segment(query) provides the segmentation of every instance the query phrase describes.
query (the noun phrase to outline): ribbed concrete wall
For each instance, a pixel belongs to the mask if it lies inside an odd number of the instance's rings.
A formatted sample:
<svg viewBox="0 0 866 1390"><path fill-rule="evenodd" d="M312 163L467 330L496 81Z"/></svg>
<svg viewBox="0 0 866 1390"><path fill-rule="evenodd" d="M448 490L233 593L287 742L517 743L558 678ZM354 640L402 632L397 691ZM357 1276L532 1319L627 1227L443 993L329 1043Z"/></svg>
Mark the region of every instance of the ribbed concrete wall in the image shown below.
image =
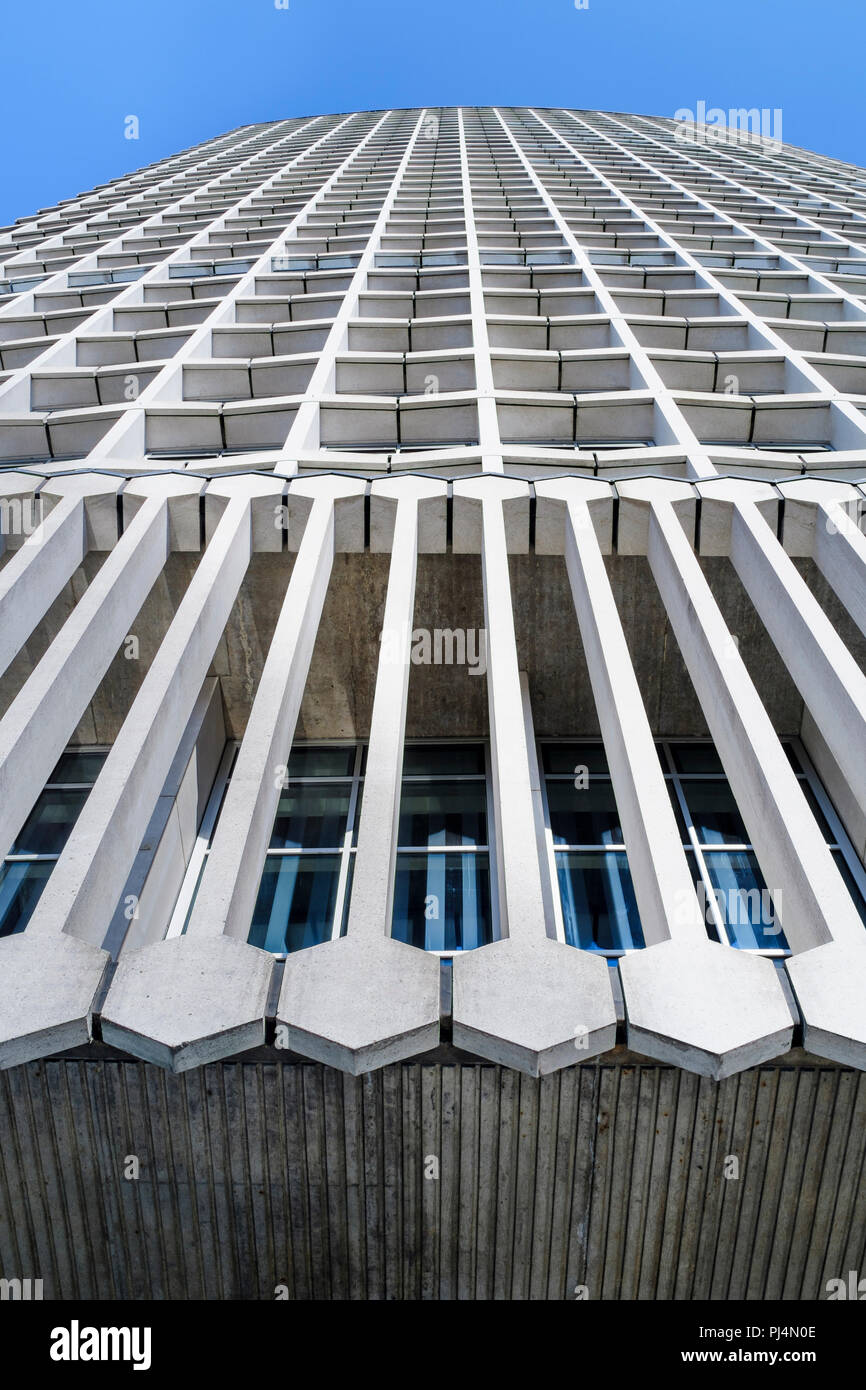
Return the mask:
<svg viewBox="0 0 866 1390"><path fill-rule="evenodd" d="M793 1052L786 1065L752 1069L719 1083L619 1052L538 1080L496 1066L429 1063L400 1064L357 1079L319 1065L258 1060L209 1066L181 1076L132 1060L52 1060L0 1073L0 1275L43 1278L46 1298L272 1299L283 1284L292 1299L574 1299L579 1285L594 1299L812 1299L826 1297L825 1281L866 1267L866 1193L862 1182L866 1128L866 1078ZM125 1180L124 1162L133 1153L140 1159L140 1178ZM739 1158L739 1179L723 1176L728 1154Z"/></svg>

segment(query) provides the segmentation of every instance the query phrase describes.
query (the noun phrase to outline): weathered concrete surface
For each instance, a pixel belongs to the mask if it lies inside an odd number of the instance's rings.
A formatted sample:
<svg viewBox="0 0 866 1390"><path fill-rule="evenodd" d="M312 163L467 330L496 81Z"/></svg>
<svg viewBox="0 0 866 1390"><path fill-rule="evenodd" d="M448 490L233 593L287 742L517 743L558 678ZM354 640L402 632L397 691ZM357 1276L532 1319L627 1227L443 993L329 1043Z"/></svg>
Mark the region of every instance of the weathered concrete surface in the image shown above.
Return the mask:
<svg viewBox="0 0 866 1390"><path fill-rule="evenodd" d="M841 1063L866 1069L866 940L826 943L792 957L785 963L804 1022L804 1036L808 1047L817 1054Z"/></svg>
<svg viewBox="0 0 866 1390"><path fill-rule="evenodd" d="M523 935L492 943L482 949L466 953L455 962L453 973L453 1036L455 1045L486 1059L538 1077L610 1049L616 1037L616 1013L606 961L549 938Z"/></svg>
<svg viewBox="0 0 866 1390"><path fill-rule="evenodd" d="M123 955L101 1010L101 1030L106 1042L173 1071L183 1071L263 1044L265 1034L265 1013L274 958L249 944L222 935L202 940L181 936Z"/></svg>
<svg viewBox="0 0 866 1390"><path fill-rule="evenodd" d="M626 1009L628 1042L635 1051L718 1080L788 1052L791 1045L794 1021L779 984L773 961L743 954L717 942L671 940L625 956L619 963Z"/></svg>
<svg viewBox="0 0 866 1390"><path fill-rule="evenodd" d="M24 933L0 939L0 1067L7 1067L89 1042L91 1037L92 1007L110 959L108 952L62 933L55 939L39 939Z"/></svg>
<svg viewBox="0 0 866 1390"><path fill-rule="evenodd" d="M287 960L277 1008L277 1029L285 1028L285 1045L293 1051L356 1075L415 1056L439 1044L439 959L381 934L368 932L340 938L294 954Z"/></svg>
<svg viewBox="0 0 866 1390"><path fill-rule="evenodd" d="M295 1064L270 1048L243 1061L210 1066L178 1076L96 1046L88 1060L50 1060L0 1073L0 1126L5 1136L0 1164L0 1270L44 1279L46 1298L273 1300L280 1284L292 1300L559 1300L633 1300L824 1299L827 1281L866 1268L866 1202L860 1177L866 1149L866 1076L796 1053L718 1083L617 1050L604 1058L539 1079L457 1057L393 1066L358 1079L316 1064ZM129 1154L140 1160L138 1180L123 1175ZM790 1321L808 1321L792 1305Z"/></svg>

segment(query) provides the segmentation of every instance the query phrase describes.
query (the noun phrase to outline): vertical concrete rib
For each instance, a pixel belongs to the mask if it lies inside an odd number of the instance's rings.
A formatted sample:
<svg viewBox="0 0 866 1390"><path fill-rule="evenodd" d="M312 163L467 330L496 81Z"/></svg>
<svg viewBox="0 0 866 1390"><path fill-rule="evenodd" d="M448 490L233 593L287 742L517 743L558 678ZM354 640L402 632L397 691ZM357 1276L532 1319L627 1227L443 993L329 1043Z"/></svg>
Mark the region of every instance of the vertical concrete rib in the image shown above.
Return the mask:
<svg viewBox="0 0 866 1390"><path fill-rule="evenodd" d="M610 1048L615 1038L616 1014L605 961L574 950L553 938L553 920L547 920L542 876L547 870L540 851L533 809L531 766L517 652L508 557L506 509L513 515L515 533L525 528L528 497L526 483L487 476L455 483L455 531L480 532L487 654L487 680L497 872L501 887L499 911L502 939L456 958L453 967L453 1033L455 1042L487 1058L538 1076L574 1063L581 1053L591 1056ZM476 516L458 517L457 507Z"/></svg>
<svg viewBox="0 0 866 1390"><path fill-rule="evenodd" d="M168 547L168 504L164 497L146 499L46 652L0 721L0 849L6 854L99 685L139 609L164 566Z"/></svg>
<svg viewBox="0 0 866 1390"><path fill-rule="evenodd" d="M620 485L623 494L649 502L648 559L684 660L767 883L774 896L775 909L795 956L787 964L804 1020L807 1047L818 1054L863 1065L866 1060L866 1022L861 1005L866 982L866 945L862 923L805 797L718 608L677 515L675 499L655 500L651 482Z"/></svg>
<svg viewBox="0 0 866 1390"><path fill-rule="evenodd" d="M288 1029L288 1046L303 1054L356 1075L417 1054L439 1041L439 960L390 936L419 536L423 511L442 510L447 484L409 476L374 483L374 496L392 515L391 559L380 646L364 787L346 936L294 954L286 963L276 1018Z"/></svg>
<svg viewBox="0 0 866 1390"><path fill-rule="evenodd" d="M350 317L356 312L360 294L365 287L383 231L388 221L414 149L426 113L423 109L410 137L395 175L369 236L368 240L317 361L304 396L281 451L291 464L293 454L300 450L320 448L320 422L321 400L334 385L336 354L345 347ZM275 469L280 472L286 471L278 459Z"/></svg>
<svg viewBox="0 0 866 1390"><path fill-rule="evenodd" d="M851 745L866 747L866 677L775 535L754 497L758 488L765 497L770 490L741 480L727 480L723 493L732 499L730 558L759 616L837 762L845 771L847 780L861 810L866 814L866 759L851 756ZM713 485L713 496L719 496L719 486Z"/></svg>
<svg viewBox="0 0 866 1390"><path fill-rule="evenodd" d="M564 504L565 561L628 857L646 949L628 952L620 961L629 1040L634 1050L719 1079L787 1051L792 1039L792 1019L771 961L741 954L720 943L709 941L693 874L684 851L597 536L594 515L600 504L611 504L608 484L577 480L537 484L538 496Z"/></svg>
<svg viewBox="0 0 866 1390"><path fill-rule="evenodd" d="M863 634L866 635L866 537L857 522L864 512L864 502L861 498L846 505L838 501L819 502L815 527L814 556L815 562ZM790 495L783 484L781 490Z"/></svg>
<svg viewBox="0 0 866 1390"><path fill-rule="evenodd" d="M488 331L483 280L475 218L469 150L466 134L463 108L458 108L458 124L463 201L475 370L479 436L482 470L498 473L504 472Z"/></svg>
<svg viewBox="0 0 866 1390"><path fill-rule="evenodd" d="M82 497L70 496L61 500L36 527L0 572L0 674L4 672L83 560L86 549L84 503Z"/></svg>
<svg viewBox="0 0 866 1390"><path fill-rule="evenodd" d="M326 477L295 482L288 506L297 513L308 512L297 556L242 740L187 929L188 937L225 934L245 941L250 925L264 860L283 783L278 771L288 760L333 565L336 518L342 500L363 496L364 483L350 478Z"/></svg>
<svg viewBox="0 0 866 1390"><path fill-rule="evenodd" d="M231 497L97 779L27 928L34 935L65 932L98 945L103 937L196 700L247 569L251 551L251 518L249 498L239 495Z"/></svg>

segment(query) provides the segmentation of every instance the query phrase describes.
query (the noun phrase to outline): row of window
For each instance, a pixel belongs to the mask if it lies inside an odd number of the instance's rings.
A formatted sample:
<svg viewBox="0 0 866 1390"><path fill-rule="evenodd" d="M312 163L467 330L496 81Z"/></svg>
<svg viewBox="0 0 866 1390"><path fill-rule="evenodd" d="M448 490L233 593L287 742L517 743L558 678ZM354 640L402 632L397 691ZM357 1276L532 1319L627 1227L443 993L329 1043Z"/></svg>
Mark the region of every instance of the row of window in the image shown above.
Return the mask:
<svg viewBox="0 0 866 1390"><path fill-rule="evenodd" d="M490 753L485 743L408 743L404 754L391 935L418 948L445 954L485 945L498 935L494 836L490 832ZM367 754L365 743L297 745L291 755L272 830L249 934L251 943L276 954L292 953L340 935L346 928ZM545 848L551 877L558 887L554 907L559 938L581 949L613 955L645 945L607 761L601 742L540 742ZM656 745L674 813L711 938L736 948L780 954L789 950L779 919L784 910L769 892L717 753L708 741L662 741ZM65 752L0 869L0 936L24 930L107 755L105 749L71 748ZM801 748L784 744L795 773L862 918L866 924L866 873ZM179 935L186 929L238 748L227 746L168 933Z"/></svg>

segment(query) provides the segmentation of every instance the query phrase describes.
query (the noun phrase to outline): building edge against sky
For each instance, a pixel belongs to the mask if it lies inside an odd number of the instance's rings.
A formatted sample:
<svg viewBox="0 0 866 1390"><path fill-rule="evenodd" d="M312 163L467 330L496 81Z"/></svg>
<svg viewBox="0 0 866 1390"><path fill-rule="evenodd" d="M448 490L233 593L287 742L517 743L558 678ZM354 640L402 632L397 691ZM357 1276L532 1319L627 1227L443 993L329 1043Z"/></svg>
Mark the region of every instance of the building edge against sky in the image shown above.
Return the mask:
<svg viewBox="0 0 866 1390"><path fill-rule="evenodd" d="M0 231L0 828L0 1117L15 1140L0 1162L0 1272L44 1279L48 1297L291 1297L814 1298L865 1260L862 1182L866 1053L866 171L798 149L665 119L573 110L466 107L349 113L246 126ZM122 1180L126 1155L142 1156L139 1182Z"/></svg>

